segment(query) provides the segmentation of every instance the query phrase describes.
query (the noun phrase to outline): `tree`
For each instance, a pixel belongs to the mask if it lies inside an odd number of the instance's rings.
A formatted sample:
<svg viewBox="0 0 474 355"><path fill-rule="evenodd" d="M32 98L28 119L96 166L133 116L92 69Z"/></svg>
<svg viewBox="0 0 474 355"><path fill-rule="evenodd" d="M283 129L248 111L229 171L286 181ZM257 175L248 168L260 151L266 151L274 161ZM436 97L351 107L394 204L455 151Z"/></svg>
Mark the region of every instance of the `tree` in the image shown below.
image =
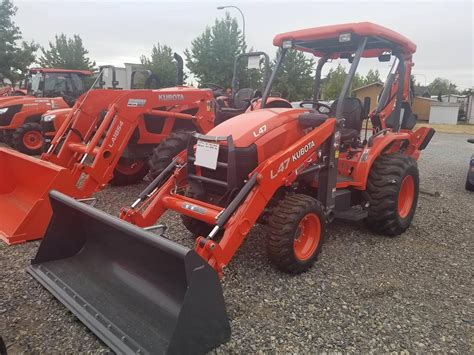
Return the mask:
<svg viewBox="0 0 474 355"><path fill-rule="evenodd" d="M331 68L326 78L322 90L324 100L334 100L338 98L341 91L347 74L345 68L339 63L335 69ZM359 82L361 80L359 76L358 78Z"/></svg>
<svg viewBox="0 0 474 355"><path fill-rule="evenodd" d="M158 43L152 47L151 57L147 57L143 54L140 59L142 64L154 74L158 77L159 81L159 87L168 87L173 86L177 84L177 68L174 60L172 48L166 45L161 45Z"/></svg>
<svg viewBox="0 0 474 355"><path fill-rule="evenodd" d="M21 32L12 19L16 15L17 9L13 4L11 0L1 0L0 5L0 80L8 79L13 85L20 80L26 75L28 68L35 60L35 53L39 47L33 42L29 42L22 41L20 45L18 43L21 39Z"/></svg>
<svg viewBox="0 0 474 355"><path fill-rule="evenodd" d="M314 79L312 75L313 68L315 63L313 59L308 59L303 52L294 50L289 50L286 55L277 76L276 81L273 87L273 91L280 93L282 97L290 101L304 100L312 97L314 86ZM277 56L278 58L280 50L278 50L276 58ZM275 58L274 66L276 62Z"/></svg>
<svg viewBox="0 0 474 355"><path fill-rule="evenodd" d="M49 49L47 50L41 48L43 55L39 60L39 64L43 67L50 68L74 69L81 70L92 70L95 66L95 62L92 62L87 56L88 52L83 45L82 38L78 35L74 35L73 38L68 38L65 34L61 33L60 35L56 35L54 43L49 42Z"/></svg>
<svg viewBox="0 0 474 355"><path fill-rule="evenodd" d="M217 19L212 27L207 27L203 33L192 41L190 49L184 51L187 61L187 66L198 82L199 84L208 83L213 83L230 88L233 74L233 67L235 56L246 51L246 46L241 31L239 30L237 20L226 13L225 18L221 20Z"/></svg>
<svg viewBox="0 0 474 355"><path fill-rule="evenodd" d="M364 79L364 85L368 85L381 82L379 70L377 69L374 70L370 69L366 75ZM355 87L354 85L353 87Z"/></svg>
<svg viewBox="0 0 474 355"><path fill-rule="evenodd" d="M428 89L431 95L437 95L456 94L458 93L457 86L449 80L448 79L440 78L436 78L428 85Z"/></svg>
<svg viewBox="0 0 474 355"><path fill-rule="evenodd" d="M352 81L352 88L355 89L359 88L365 85L366 78L364 78L361 74L357 73L356 72ZM342 86L341 84L341 88L342 90Z"/></svg>

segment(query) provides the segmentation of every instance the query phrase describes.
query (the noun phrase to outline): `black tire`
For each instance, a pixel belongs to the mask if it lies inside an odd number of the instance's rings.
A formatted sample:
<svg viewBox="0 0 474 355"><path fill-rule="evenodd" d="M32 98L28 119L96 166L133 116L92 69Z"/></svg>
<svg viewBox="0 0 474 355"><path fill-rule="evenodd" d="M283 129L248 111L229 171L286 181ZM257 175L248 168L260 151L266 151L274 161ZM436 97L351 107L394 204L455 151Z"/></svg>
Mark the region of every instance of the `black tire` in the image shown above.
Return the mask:
<svg viewBox="0 0 474 355"><path fill-rule="evenodd" d="M142 181L149 171L149 167L146 161L141 160L136 162L127 161L123 158L119 159L119 164L130 164L132 167L132 164L141 164L135 172L132 168L130 173L126 173L122 172L116 167L114 170L113 177L109 184L116 186L125 186L134 184Z"/></svg>
<svg viewBox="0 0 474 355"><path fill-rule="evenodd" d="M154 149L151 157L149 161L150 170L148 175L152 179L156 178L172 161L173 158L185 149L186 149L191 133L186 131L181 131L177 132L172 132L169 137L162 140L158 146Z"/></svg>
<svg viewBox="0 0 474 355"><path fill-rule="evenodd" d="M9 146L12 146L13 138L13 133L10 133L13 131L8 130L4 130L3 133L3 143Z"/></svg>
<svg viewBox="0 0 474 355"><path fill-rule="evenodd" d="M183 224L188 231L191 232L193 239L199 236L206 237L210 233L214 226L211 225L204 222L185 215L180 215ZM188 197L193 198L195 197L188 189L185 194ZM224 233L221 229L217 236L216 240Z"/></svg>
<svg viewBox="0 0 474 355"><path fill-rule="evenodd" d="M370 171L367 183L367 189L363 193L364 199L369 203L368 210L368 216L365 221L367 226L374 232L390 236L396 236L401 234L410 226L416 210L419 192L419 174L416 161L411 157L398 153L382 155L376 159ZM413 199L410 208L404 211L399 211L399 198L403 181L412 179L413 185L413 189L411 195Z"/></svg>
<svg viewBox="0 0 474 355"><path fill-rule="evenodd" d="M306 271L313 265L321 251L325 239L326 223L326 218L322 204L317 200L309 196L300 194L294 194L285 196L270 212L267 227L266 240L266 244L268 256L272 263L279 269L285 272L293 274L298 274ZM316 217L319 222L319 236L311 233L311 237L315 239L315 243L313 247L309 249L308 256L303 259L297 256L295 248L295 243L300 237L301 230L300 225L309 215Z"/></svg>
<svg viewBox="0 0 474 355"><path fill-rule="evenodd" d="M213 227L213 226L206 223L202 221L183 215L181 215L181 219L183 224L188 231L191 232L194 239L199 236L201 236L206 237L211 231Z"/></svg>
<svg viewBox="0 0 474 355"><path fill-rule="evenodd" d="M44 144L44 139L41 125L38 123L25 123L24 125L16 129L12 137L12 146L17 150L23 153L30 155L38 155L42 153ZM25 135L31 135L34 137L34 141L31 142L31 145L25 144Z"/></svg>

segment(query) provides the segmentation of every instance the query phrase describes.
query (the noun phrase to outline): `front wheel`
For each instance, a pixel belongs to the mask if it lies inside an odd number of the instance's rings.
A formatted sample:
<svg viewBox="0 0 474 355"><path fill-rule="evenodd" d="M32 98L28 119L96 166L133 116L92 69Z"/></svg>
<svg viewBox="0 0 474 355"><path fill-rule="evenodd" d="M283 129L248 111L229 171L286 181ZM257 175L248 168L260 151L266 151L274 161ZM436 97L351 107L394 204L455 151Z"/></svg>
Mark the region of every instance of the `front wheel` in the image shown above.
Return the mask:
<svg viewBox="0 0 474 355"><path fill-rule="evenodd" d="M156 178L172 161L178 154L185 150L188 144L192 132L182 131L172 132L167 138L163 139L160 143L154 150L149 162L150 169L149 176L152 179Z"/></svg>
<svg viewBox="0 0 474 355"><path fill-rule="evenodd" d="M115 186L124 186L134 184L139 182L145 177L149 170L149 167L146 161L142 159L133 160L124 158L120 158L118 163L114 170L113 177L110 183Z"/></svg>
<svg viewBox="0 0 474 355"><path fill-rule="evenodd" d="M416 209L419 192L419 174L416 162L413 158L399 153L395 153L380 156L375 161L370 171L367 183L367 188L363 195L369 204L368 209L368 216L365 221L367 225L372 231L390 236L397 236L404 232L410 225L413 219Z"/></svg>
<svg viewBox="0 0 474 355"><path fill-rule="evenodd" d="M12 140L12 144L15 149L23 153L30 155L38 155L42 153L44 143L44 139L41 126L39 123L27 123L17 129L13 134Z"/></svg>
<svg viewBox="0 0 474 355"><path fill-rule="evenodd" d="M271 210L268 221L266 240L268 256L272 263L279 269L288 273L297 274L307 271L313 265L321 251L325 237L326 223L326 219L323 207L320 202L309 196L300 194L286 196Z"/></svg>

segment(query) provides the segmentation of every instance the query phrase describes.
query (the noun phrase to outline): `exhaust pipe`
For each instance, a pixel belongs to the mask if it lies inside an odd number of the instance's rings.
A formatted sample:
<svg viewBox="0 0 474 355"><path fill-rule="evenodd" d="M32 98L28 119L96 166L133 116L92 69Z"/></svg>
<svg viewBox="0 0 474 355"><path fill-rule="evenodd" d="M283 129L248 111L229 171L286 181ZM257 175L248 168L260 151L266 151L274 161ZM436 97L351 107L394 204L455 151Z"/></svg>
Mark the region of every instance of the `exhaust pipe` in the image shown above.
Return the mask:
<svg viewBox="0 0 474 355"><path fill-rule="evenodd" d="M209 264L192 250L157 235L150 233L53 190L50 194L53 216L36 256L27 271L58 299L116 353L204 353L225 342L230 338L230 328L220 282L216 273Z"/></svg>

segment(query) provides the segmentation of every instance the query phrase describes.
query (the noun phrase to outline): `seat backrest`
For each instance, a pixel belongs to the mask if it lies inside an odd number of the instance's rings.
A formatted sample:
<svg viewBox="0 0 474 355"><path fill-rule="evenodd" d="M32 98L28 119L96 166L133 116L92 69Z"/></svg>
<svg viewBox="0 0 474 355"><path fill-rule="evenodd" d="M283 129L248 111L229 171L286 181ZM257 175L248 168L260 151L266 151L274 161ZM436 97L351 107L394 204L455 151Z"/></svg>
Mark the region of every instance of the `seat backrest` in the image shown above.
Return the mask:
<svg viewBox="0 0 474 355"><path fill-rule="evenodd" d="M352 98L348 97L344 99L343 106L343 117L345 120L345 127L343 128L356 130L360 132L362 128L362 111L363 107L361 101L357 98ZM331 111L335 113L337 108L338 102L338 98L331 104Z"/></svg>
<svg viewBox="0 0 474 355"><path fill-rule="evenodd" d="M255 90L251 88L242 88L237 91L234 96L233 103L234 101L233 107L237 109L241 109L246 108L249 106L250 101L254 98L255 94Z"/></svg>

